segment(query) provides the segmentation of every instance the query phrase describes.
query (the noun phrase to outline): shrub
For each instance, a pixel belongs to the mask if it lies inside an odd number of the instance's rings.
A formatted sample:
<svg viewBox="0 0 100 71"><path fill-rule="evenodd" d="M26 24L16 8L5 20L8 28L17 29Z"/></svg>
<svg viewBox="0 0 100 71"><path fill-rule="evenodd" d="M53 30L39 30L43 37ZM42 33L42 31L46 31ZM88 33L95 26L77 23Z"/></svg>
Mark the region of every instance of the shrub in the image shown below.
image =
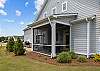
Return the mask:
<svg viewBox="0 0 100 71"><path fill-rule="evenodd" d="M77 61L78 61L82 63L86 62L87 60L86 56L82 55L80 55L79 57L78 55Z"/></svg>
<svg viewBox="0 0 100 71"><path fill-rule="evenodd" d="M95 56L96 55L92 55L89 57L93 59Z"/></svg>
<svg viewBox="0 0 100 71"><path fill-rule="evenodd" d="M14 44L15 43L13 37L11 37L8 41L6 48L8 50L6 51L13 52Z"/></svg>
<svg viewBox="0 0 100 71"><path fill-rule="evenodd" d="M57 61L60 63L70 63L72 59L69 53L67 52L64 52L60 53L57 57Z"/></svg>
<svg viewBox="0 0 100 71"><path fill-rule="evenodd" d="M93 61L100 62L100 54L95 54L93 59L95 60Z"/></svg>
<svg viewBox="0 0 100 71"><path fill-rule="evenodd" d="M70 56L71 54L72 59L76 59L77 58L77 54L76 54L73 52L69 52Z"/></svg>
<svg viewBox="0 0 100 71"><path fill-rule="evenodd" d="M23 43L18 37L17 40L14 46L14 54L17 55L23 55L25 52L24 45L23 47Z"/></svg>

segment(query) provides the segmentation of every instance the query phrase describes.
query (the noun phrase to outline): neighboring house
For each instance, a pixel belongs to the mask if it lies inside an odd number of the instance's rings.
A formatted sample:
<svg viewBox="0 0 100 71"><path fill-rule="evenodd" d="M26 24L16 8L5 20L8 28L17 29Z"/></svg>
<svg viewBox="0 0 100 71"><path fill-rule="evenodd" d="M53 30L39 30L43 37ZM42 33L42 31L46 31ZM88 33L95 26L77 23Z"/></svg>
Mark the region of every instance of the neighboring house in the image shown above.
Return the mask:
<svg viewBox="0 0 100 71"><path fill-rule="evenodd" d="M24 39L25 41L29 39L32 43L32 47L33 51L34 51L49 55L49 56L54 57L59 53L63 51L73 51L78 54L83 54L87 56L87 58L91 55L95 53L100 53L100 0L45 0L43 5L39 13L38 14L36 21L34 22L30 25L28 25L28 29L30 27L30 29L29 29L24 30Z"/></svg>
<svg viewBox="0 0 100 71"><path fill-rule="evenodd" d="M31 33L32 35L31 29L32 28L28 27L23 30L24 32L24 43L28 42L28 44L29 42L31 46L28 47L32 47L31 43L32 45L32 37Z"/></svg>

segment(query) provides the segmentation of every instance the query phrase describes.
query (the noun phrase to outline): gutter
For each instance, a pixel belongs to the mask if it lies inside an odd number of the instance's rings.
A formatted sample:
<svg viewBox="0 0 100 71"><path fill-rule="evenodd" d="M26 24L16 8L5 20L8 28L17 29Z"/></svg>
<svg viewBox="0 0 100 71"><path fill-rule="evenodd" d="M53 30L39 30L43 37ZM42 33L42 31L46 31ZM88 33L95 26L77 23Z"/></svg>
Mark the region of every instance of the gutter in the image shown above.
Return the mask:
<svg viewBox="0 0 100 71"><path fill-rule="evenodd" d="M82 18L71 21L71 23L77 22L82 20L86 20L86 22L89 18L94 19L96 18L96 15L92 15L94 16L86 17Z"/></svg>

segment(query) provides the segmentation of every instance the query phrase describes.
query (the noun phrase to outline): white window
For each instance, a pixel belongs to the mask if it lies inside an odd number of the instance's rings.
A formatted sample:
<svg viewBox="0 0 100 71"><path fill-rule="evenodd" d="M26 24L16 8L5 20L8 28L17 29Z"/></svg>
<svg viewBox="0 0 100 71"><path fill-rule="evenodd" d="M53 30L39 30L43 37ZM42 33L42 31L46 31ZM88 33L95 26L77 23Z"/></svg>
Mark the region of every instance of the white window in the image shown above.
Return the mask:
<svg viewBox="0 0 100 71"><path fill-rule="evenodd" d="M69 2L66 2L62 3L62 11L67 11L67 3Z"/></svg>
<svg viewBox="0 0 100 71"><path fill-rule="evenodd" d="M56 14L56 8L55 6L52 10L52 14Z"/></svg>
<svg viewBox="0 0 100 71"><path fill-rule="evenodd" d="M47 12L44 12L44 15L43 15L45 19L47 16Z"/></svg>

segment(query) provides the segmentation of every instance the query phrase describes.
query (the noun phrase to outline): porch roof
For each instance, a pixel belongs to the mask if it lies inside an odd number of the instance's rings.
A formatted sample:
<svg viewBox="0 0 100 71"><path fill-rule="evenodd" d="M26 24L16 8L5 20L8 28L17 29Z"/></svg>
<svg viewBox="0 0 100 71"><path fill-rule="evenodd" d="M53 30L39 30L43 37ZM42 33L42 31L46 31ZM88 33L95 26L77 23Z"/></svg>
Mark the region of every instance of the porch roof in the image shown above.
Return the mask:
<svg viewBox="0 0 100 71"><path fill-rule="evenodd" d="M33 24L31 24L27 26L32 27L38 25L43 22L49 21L48 18L55 20L56 19L59 17L64 17L77 16L79 14L77 13L63 13L59 14L54 14L45 18L44 18L32 23Z"/></svg>
<svg viewBox="0 0 100 71"><path fill-rule="evenodd" d="M31 27L27 27L22 31L25 31L31 29Z"/></svg>

